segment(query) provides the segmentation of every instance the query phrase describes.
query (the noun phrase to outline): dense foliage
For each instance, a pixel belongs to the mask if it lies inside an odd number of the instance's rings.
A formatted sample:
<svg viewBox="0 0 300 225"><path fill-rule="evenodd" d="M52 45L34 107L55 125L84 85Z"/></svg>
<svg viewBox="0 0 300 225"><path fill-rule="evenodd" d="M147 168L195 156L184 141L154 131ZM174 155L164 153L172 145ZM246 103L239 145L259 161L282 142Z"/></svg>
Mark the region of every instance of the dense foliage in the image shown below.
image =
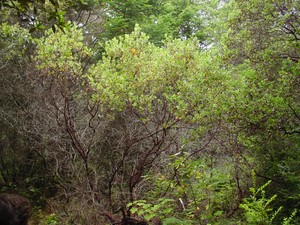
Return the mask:
<svg viewBox="0 0 300 225"><path fill-rule="evenodd" d="M152 0L98 0L54 1L0 1L0 8L0 86L0 191L18 193L28 197L33 205L31 224L110 224L146 221L150 224L299 224L300 152L300 85L299 81L300 61L300 3L295 0L286 1L280 0L230 0L226 1Z"/></svg>

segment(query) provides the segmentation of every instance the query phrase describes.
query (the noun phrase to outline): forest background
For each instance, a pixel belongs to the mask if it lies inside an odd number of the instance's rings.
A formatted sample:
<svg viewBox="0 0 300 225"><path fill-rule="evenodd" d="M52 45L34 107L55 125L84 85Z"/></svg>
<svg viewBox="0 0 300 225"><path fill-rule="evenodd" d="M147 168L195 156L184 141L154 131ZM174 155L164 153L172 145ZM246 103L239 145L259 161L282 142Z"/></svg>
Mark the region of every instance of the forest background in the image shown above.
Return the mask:
<svg viewBox="0 0 300 225"><path fill-rule="evenodd" d="M18 193L29 198L33 207L31 224L113 224L128 215L138 221L145 220L152 224L299 224L300 192L300 61L300 2L296 0L113 0L56 0L20 1L0 0L0 191Z"/></svg>

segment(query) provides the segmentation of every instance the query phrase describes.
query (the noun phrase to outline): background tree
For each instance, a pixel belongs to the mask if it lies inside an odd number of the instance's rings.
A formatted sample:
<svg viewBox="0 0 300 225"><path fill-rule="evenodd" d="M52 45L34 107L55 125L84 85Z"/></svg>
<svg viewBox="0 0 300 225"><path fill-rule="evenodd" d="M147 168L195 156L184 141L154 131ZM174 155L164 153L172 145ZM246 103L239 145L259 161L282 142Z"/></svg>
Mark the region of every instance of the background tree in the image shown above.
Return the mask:
<svg viewBox="0 0 300 225"><path fill-rule="evenodd" d="M31 198L36 202L37 207L45 204L45 196L51 196L55 191L55 184L52 174L48 169L48 165L43 156L39 153L43 146L38 137L33 130L28 132L34 117L30 112L31 102L34 97L30 83L27 77L30 70L29 59L26 55L30 50L30 41L32 40L28 31L17 25L11 26L5 23L0 26L1 64L1 95L1 109L0 113L1 117L1 156L0 154L1 173L0 177L1 181L1 191L14 192L18 191Z"/></svg>
<svg viewBox="0 0 300 225"><path fill-rule="evenodd" d="M224 58L227 65L226 69L233 68L232 74L242 81L235 92L235 99L232 103L231 114L234 115L233 120L241 128L239 133L240 141L245 148L246 154L252 157L254 161L246 160L254 168L258 176L264 179L273 180L270 186L274 192L280 193L279 205L290 205L286 210L298 207L298 198L290 193L295 193L294 184L286 185L298 176L297 161L299 156L298 151L299 147L298 142L299 135L297 134L299 107L297 98L299 97L298 76L298 35L299 20L298 3L293 1L289 2L250 1L246 2L238 1L232 1L227 5L235 13L228 21L228 30L223 37L225 41ZM284 197L289 192L289 198Z"/></svg>
<svg viewBox="0 0 300 225"><path fill-rule="evenodd" d="M117 0L107 2L107 12L105 18L105 29L104 33L99 35L105 40L108 40L119 35L131 33L134 30L135 24L139 24L143 31L150 36L150 42L161 45L166 36L177 38L177 37L186 38L193 36L197 37L201 40L203 40L203 33L201 33L202 25L202 20L198 15L199 9L199 5L197 2L189 1L175 1L171 0L155 1L148 0L142 1L138 1L134 0L130 1L121 1Z"/></svg>

